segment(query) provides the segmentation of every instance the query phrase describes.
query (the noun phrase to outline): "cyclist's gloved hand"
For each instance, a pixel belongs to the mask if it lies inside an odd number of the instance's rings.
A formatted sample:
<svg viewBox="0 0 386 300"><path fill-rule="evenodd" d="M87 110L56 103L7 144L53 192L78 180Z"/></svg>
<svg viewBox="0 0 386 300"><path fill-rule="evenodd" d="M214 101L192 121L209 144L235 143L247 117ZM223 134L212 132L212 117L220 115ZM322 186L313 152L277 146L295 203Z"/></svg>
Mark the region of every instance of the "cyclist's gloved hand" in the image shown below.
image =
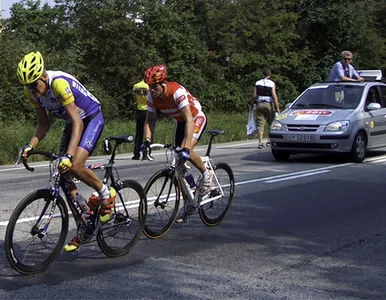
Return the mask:
<svg viewBox="0 0 386 300"><path fill-rule="evenodd" d="M185 162L190 159L190 149L186 148L182 148L181 150L175 151L180 154L180 160L181 162Z"/></svg>
<svg viewBox="0 0 386 300"><path fill-rule="evenodd" d="M146 159L150 161L153 161L154 158L151 155L151 147L150 149L151 142L149 140L145 140L143 144L142 144L140 148L143 153L142 158L142 160Z"/></svg>
<svg viewBox="0 0 386 300"><path fill-rule="evenodd" d="M62 173L64 173L68 171L72 166L72 161L73 157L69 154L65 154L59 158L59 163L58 165L61 172Z"/></svg>
<svg viewBox="0 0 386 300"><path fill-rule="evenodd" d="M25 147L24 145L20 151L20 155L19 158L20 156L23 160L27 158L28 154L29 151L33 150L33 148L29 143L25 145Z"/></svg>
<svg viewBox="0 0 386 300"><path fill-rule="evenodd" d="M141 146L140 145L140 150L143 151L150 150L150 144L151 144L149 140L145 140Z"/></svg>

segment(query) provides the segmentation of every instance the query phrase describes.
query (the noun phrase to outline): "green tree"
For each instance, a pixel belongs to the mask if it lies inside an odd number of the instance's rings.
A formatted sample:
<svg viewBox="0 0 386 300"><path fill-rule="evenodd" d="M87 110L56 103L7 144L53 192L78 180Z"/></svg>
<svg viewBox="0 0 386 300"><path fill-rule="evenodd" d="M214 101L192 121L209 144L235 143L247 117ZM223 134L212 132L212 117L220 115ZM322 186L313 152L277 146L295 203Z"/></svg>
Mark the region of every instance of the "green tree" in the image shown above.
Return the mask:
<svg viewBox="0 0 386 300"><path fill-rule="evenodd" d="M12 5L10 18L3 21L4 29L0 35L0 57L2 64L0 71L0 120L34 120L34 114L24 95L15 75L16 65L26 53L38 50L42 52L48 69L58 69L74 74L102 103L102 107L107 120L130 118L134 116L135 104L130 94L133 84L139 80L145 68L162 63L167 65L171 80L176 80L188 88L194 95L199 97L206 110L245 111L252 93L254 82L262 77L262 69L268 65L273 71L273 78L276 82L279 98L283 106L311 84L325 79L342 50L351 50L355 56L354 64L357 69L381 69L386 71L386 28L385 24L386 2L377 0L270 0L105 0L57 0L54 8L35 0L24 0Z"/></svg>
<svg viewBox="0 0 386 300"><path fill-rule="evenodd" d="M110 118L117 118L128 117L134 106L129 103L128 98L129 92L133 83L139 79L132 75L138 72L136 67L141 55L141 46L144 42L137 39L135 17L137 10L137 6L134 1L115 1L111 0L105 1L88 0L74 1L60 0L56 3L63 9L66 8L66 21L71 23L76 39L81 43L77 48L81 55L82 59L79 63L86 68L87 72L85 82L90 82L97 85L94 90L105 91L103 95L99 95L105 114Z"/></svg>
<svg viewBox="0 0 386 300"><path fill-rule="evenodd" d="M198 22L201 16L194 13L202 9L205 1L180 0L182 1L158 1L150 0L143 2L145 8L141 13L140 17L143 22L140 28L141 34L147 42L143 53L146 67L158 64L166 64L171 81L176 80L188 88L193 94L202 98L202 102L205 103L209 100L202 96L207 87L207 83L204 75L205 67L208 61L208 53L206 44L204 40L200 39Z"/></svg>
<svg viewBox="0 0 386 300"><path fill-rule="evenodd" d="M340 53L344 50L349 50L353 52L355 56L355 66L359 69L374 68L378 68L384 64L385 52L385 39L380 39L377 24L380 20L376 18L379 6L378 1L326 0L303 0L298 2L295 9L300 16L298 30L302 37L299 47L303 48L307 47L310 51L310 67L307 74L320 74L314 79L322 80L326 80L333 64L340 59Z"/></svg>

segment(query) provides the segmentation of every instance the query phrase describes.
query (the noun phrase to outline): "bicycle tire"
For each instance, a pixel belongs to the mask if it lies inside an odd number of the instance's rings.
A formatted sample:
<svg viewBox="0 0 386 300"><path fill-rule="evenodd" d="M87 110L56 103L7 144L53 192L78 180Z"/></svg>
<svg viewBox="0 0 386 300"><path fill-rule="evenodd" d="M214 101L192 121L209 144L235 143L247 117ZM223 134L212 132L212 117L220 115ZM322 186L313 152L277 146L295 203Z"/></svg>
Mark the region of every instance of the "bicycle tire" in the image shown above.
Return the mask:
<svg viewBox="0 0 386 300"><path fill-rule="evenodd" d="M170 230L176 219L178 212L180 201L180 191L177 179L170 174L169 170L160 170L151 177L145 186L145 191L148 203L147 217L144 229L144 234L151 239L157 239L162 237Z"/></svg>
<svg viewBox="0 0 386 300"><path fill-rule="evenodd" d="M97 242L102 252L109 257L118 257L127 254L136 244L140 238L144 227L146 218L147 206L144 189L138 182L131 180L122 181L122 186L118 187L113 186L117 191L117 195L114 212L110 221L103 225L100 229L97 235Z"/></svg>
<svg viewBox="0 0 386 300"><path fill-rule="evenodd" d="M215 173L219 184L224 192L224 196L209 203L205 204L199 208L199 214L201 219L205 225L210 226L214 226L219 225L229 212L233 200L235 184L233 171L229 165L225 163L218 163L215 169ZM218 187L217 183L214 178L213 184L211 192L211 196L218 196Z"/></svg>
<svg viewBox="0 0 386 300"><path fill-rule="evenodd" d="M49 224L45 235L39 236L39 234L47 223L48 217L52 207L52 191L48 189L40 189L26 196L17 206L13 212L7 226L5 238L5 250L7 259L12 268L21 274L26 275L30 275L39 273L47 269L50 265L60 253L64 245L67 236L69 219L68 214L67 207L63 199L60 195L56 201L55 213ZM35 222L40 219L37 228Z"/></svg>

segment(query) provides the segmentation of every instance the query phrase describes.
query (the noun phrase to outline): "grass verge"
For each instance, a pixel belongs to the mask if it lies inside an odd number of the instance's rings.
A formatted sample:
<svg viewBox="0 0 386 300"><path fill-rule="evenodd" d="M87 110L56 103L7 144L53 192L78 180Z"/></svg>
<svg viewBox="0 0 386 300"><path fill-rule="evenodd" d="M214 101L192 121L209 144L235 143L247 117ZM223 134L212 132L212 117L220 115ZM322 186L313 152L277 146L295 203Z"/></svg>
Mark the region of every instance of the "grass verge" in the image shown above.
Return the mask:
<svg viewBox="0 0 386 300"><path fill-rule="evenodd" d="M2 138L0 142L0 165L11 164L15 162L18 152L22 146L26 144L34 134L36 128L36 124L16 123L0 123L0 128L2 128ZM215 141L216 143L246 140L246 125L248 117L247 111L245 114L219 113L212 113L207 115L208 119L206 130L213 129L222 129L226 131L226 134L218 136ZM135 121L129 121L124 120L118 121L106 122L104 130L93 155L103 155L102 143L103 139L109 136L127 134L135 135ZM42 140L38 147L39 150L58 152L64 126L64 122L60 120L55 120L46 138ZM174 121L169 118L164 118L157 120L154 137L156 143L171 143L173 138L174 128ZM132 153L134 144L126 144L120 147L119 153ZM199 144L203 145L208 143L210 135L204 134ZM39 157L35 156L32 158L39 161Z"/></svg>

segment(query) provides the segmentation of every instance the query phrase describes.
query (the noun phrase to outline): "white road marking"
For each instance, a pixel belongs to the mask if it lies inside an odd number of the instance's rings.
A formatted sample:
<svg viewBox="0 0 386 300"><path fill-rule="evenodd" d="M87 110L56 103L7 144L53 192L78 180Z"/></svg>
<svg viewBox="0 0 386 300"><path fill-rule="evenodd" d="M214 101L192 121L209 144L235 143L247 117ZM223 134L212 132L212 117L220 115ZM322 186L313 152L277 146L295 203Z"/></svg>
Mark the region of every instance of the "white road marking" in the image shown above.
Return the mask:
<svg viewBox="0 0 386 300"><path fill-rule="evenodd" d="M355 163L345 163L347 164L343 164L314 169L303 171L285 174L256 179L238 182L234 184L237 185L241 185L253 183L258 182L272 183L280 181L291 180L303 177L317 175L325 173L330 172L331 169L352 165ZM9 220L0 222L0 226L7 226L8 222L8 221Z"/></svg>
<svg viewBox="0 0 386 300"><path fill-rule="evenodd" d="M244 142L242 143L235 144L229 145L213 145L213 148L219 148L217 149L226 148L237 148L241 146L253 144L257 144L257 142ZM4 169L0 169L0 172L14 171L17 170L25 170L24 166L15 166L15 167ZM92 162L104 161L108 161L107 155L106 158L92 158L87 161L87 164L92 164ZM116 160L122 159L126 159L131 160L131 157L126 155L127 154L121 154L123 155L118 155L116 156ZM47 167L48 162L44 163L46 164L40 164L36 165L32 164L29 166L36 168ZM158 150L153 153L153 156L156 156L165 155L165 152L162 150ZM201 151L206 152L207 146L208 145L203 145L196 148L197 151Z"/></svg>
<svg viewBox="0 0 386 300"><path fill-rule="evenodd" d="M265 183L273 183L281 181L290 180L299 178L308 176L312 176L330 172L330 170L325 170L321 171L315 172L310 172L310 173L286 177L272 180L265 181Z"/></svg>
<svg viewBox="0 0 386 300"><path fill-rule="evenodd" d="M347 163L325 167L313 169L297 172L261 178L243 181L235 183L235 185L243 185L258 182L273 183L281 181L291 180L304 177L318 175L330 172L331 169L344 167L356 164L354 163ZM373 163L378 163L386 161L386 155L365 159L364 162ZM239 143L241 144L236 144L224 146L220 146L219 148L225 148L238 147L249 143ZM18 169L24 169L24 167L14 167L16 168L6 169L0 170L0 172L17 170ZM88 163L93 162L105 160L107 159L92 159L88 160ZM0 226L7 226L9 220L0 222ZM35 165L32 167L47 167L47 163L43 165ZM164 151L160 153L154 153L154 155L164 155ZM200 150L205 150L204 148Z"/></svg>
<svg viewBox="0 0 386 300"><path fill-rule="evenodd" d="M257 182L265 182L270 183L274 182L279 181L281 181L276 179L278 179L289 180L285 178L288 178L293 179L301 177L310 176L328 172L330 171L325 171L332 169L352 165L355 163L347 163L343 164L331 166L320 168L303 171L285 174L262 178L244 181L236 183L236 185L240 185L252 183Z"/></svg>

